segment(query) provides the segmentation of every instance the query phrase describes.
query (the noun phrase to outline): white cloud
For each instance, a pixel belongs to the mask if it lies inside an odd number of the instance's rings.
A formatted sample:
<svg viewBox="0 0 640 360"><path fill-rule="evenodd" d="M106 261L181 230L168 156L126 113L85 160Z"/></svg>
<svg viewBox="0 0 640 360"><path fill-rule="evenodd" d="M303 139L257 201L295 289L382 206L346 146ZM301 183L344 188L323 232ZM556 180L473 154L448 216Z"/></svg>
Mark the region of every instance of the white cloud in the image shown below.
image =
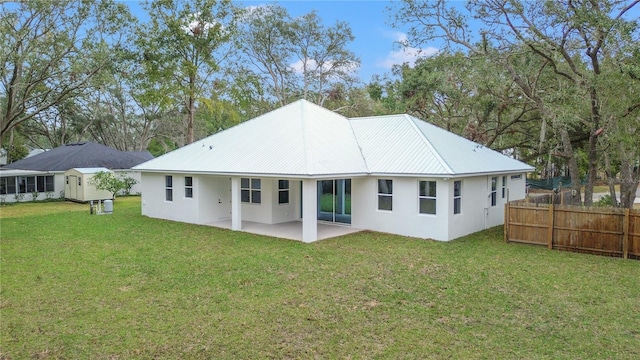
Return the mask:
<svg viewBox="0 0 640 360"><path fill-rule="evenodd" d="M395 43L399 43L400 49L389 52L387 56L377 62L377 66L387 69L391 69L395 65L400 65L406 63L410 66L414 65L416 60L420 58L430 57L437 54L440 50L434 47L418 48L409 46L408 41L407 34L400 32L394 32L389 34L389 37L393 38Z"/></svg>

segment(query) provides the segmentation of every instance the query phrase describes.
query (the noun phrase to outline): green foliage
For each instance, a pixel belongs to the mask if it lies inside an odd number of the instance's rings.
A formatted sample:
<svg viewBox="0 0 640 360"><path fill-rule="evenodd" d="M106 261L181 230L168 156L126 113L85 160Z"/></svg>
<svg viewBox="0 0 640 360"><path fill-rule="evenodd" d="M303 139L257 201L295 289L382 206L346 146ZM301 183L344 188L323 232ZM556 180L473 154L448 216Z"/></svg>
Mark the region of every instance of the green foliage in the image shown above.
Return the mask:
<svg viewBox="0 0 640 360"><path fill-rule="evenodd" d="M242 15L245 21L239 30L235 45L241 50L236 53L238 60L232 72L249 81L246 85L235 83L241 92L250 94L262 104L272 102L281 106L301 98L323 105L341 87L350 88L355 83L354 72L360 65L360 60L347 46L355 39L351 29L346 22L340 21L331 26L325 26L322 20L315 11L293 18L284 7L275 4L246 9ZM342 104L331 108L341 107L346 104ZM290 64L297 64L295 69Z"/></svg>
<svg viewBox="0 0 640 360"><path fill-rule="evenodd" d="M137 180L134 179L123 174L117 176L112 172L102 171L93 175L89 183L94 186L99 190L106 190L112 194L112 199L115 199L117 194L122 191L128 195L130 192L131 187L137 183Z"/></svg>
<svg viewBox="0 0 640 360"><path fill-rule="evenodd" d="M613 200L610 194L607 194L603 195L596 201L594 205L600 207L611 207L615 204L613 204Z"/></svg>
<svg viewBox="0 0 640 360"><path fill-rule="evenodd" d="M52 118L57 115L50 112L52 108L81 93L91 85L91 79L109 67L113 59L112 50L122 45L121 36L132 22L127 6L111 0L83 1L59 0L61 1L36 0L18 2L10 6L2 6L2 20L0 24L0 49L0 61L3 65L2 78L2 98L13 100L3 102L1 118L0 139L26 121L41 115Z"/></svg>
<svg viewBox="0 0 640 360"><path fill-rule="evenodd" d="M640 319L631 309L640 309L639 262L550 250L540 247L504 243L500 226L447 243L372 232L363 232L310 244L209 227L142 217L139 197L120 198L111 216L90 216L86 205L67 202L39 204L23 203L2 209L1 304L0 336L4 358L87 358L104 357L129 359L291 358L468 359L636 359L638 354Z"/></svg>
<svg viewBox="0 0 640 360"><path fill-rule="evenodd" d="M7 163L11 163L25 158L29 153L29 150L25 145L21 144L15 144L7 149Z"/></svg>

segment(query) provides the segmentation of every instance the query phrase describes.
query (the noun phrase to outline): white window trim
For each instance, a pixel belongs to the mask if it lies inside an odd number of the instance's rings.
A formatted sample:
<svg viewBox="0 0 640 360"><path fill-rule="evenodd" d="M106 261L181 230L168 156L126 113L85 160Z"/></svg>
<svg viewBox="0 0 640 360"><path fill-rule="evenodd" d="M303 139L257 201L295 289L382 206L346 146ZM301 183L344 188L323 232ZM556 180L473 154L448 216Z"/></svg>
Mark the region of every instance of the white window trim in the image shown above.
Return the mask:
<svg viewBox="0 0 640 360"><path fill-rule="evenodd" d="M184 194L183 192L184 199L193 199L194 195L194 180L193 176L184 176ZM191 197L186 197L187 189L191 188ZM189 187L187 184L186 178L191 178L191 184Z"/></svg>
<svg viewBox="0 0 640 360"><path fill-rule="evenodd" d="M260 178L241 178L240 185L240 191L249 191L249 201L242 201L242 195L241 198L241 204L247 204L259 206L262 204L262 179ZM253 202L254 198L253 193L255 191L260 192L260 202ZM253 188L253 180L257 180L261 183L259 188ZM248 179L249 185L248 187L242 187L242 180L244 179Z"/></svg>
<svg viewBox="0 0 640 360"><path fill-rule="evenodd" d="M173 202L174 195L173 192L173 187L174 189L173 182L173 176L171 175L165 175L164 178L164 182L165 182L164 186L165 192L165 197L164 201L170 203L168 202ZM171 200L168 200L167 197L167 190L171 190ZM171 186L168 186L167 183L167 179L170 178L171 178Z"/></svg>
<svg viewBox="0 0 640 360"><path fill-rule="evenodd" d="M417 208L418 215L423 216L429 216L433 217L437 216L437 181L433 180L418 180L418 210ZM436 184L436 192L435 196L427 196L429 195L424 196L420 195L420 183L422 182L432 182ZM431 199L435 200L436 204L435 213L424 213L420 212L420 200L422 199Z"/></svg>
<svg viewBox="0 0 640 360"><path fill-rule="evenodd" d="M455 180L453 184L453 205L452 209L453 211L453 215L458 215L462 214L462 200L461 202L462 196L462 190L463 184L462 180ZM460 191L459 195L456 196L455 191L455 185L456 181L460 183ZM460 200L459 212L455 213L455 202L456 198Z"/></svg>
<svg viewBox="0 0 640 360"><path fill-rule="evenodd" d="M278 179L276 184L278 192L277 191L278 197L278 206L290 205L291 201L290 194L291 196L290 187L290 181L286 179ZM287 200L289 200L285 203L280 203L280 193L282 192L286 192L288 193ZM287 181L287 187L283 189L280 189L280 181Z"/></svg>
<svg viewBox="0 0 640 360"><path fill-rule="evenodd" d="M497 176L491 176L490 179L490 192L489 197L490 207L496 207L498 204L498 198L497 193L499 177ZM495 205L493 201L495 195ZM494 180L495 178L495 189L494 186Z"/></svg>
<svg viewBox="0 0 640 360"><path fill-rule="evenodd" d="M393 179L383 178L378 178L376 181L376 207L377 211L390 213L388 212L393 212ZM381 180L387 181L391 181L391 189L392 187L391 193L380 193L379 181ZM380 196L389 197L391 200L391 208L390 210L386 209L380 209Z"/></svg>

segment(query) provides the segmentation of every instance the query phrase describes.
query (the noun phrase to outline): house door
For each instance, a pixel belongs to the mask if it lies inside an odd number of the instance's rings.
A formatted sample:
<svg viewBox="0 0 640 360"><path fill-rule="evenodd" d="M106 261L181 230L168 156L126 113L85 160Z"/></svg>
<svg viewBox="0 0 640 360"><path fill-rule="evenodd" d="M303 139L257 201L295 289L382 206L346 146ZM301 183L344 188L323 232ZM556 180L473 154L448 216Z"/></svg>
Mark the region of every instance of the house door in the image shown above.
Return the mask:
<svg viewBox="0 0 640 360"><path fill-rule="evenodd" d="M231 213L232 209L231 202L231 178L220 178L217 182L217 187L216 192L219 196L218 201L218 212L219 216L218 220L226 220L231 219Z"/></svg>
<svg viewBox="0 0 640 360"><path fill-rule="evenodd" d="M318 220L347 224L351 224L351 179L334 179L330 180L321 180L317 182L318 192L317 207L317 216Z"/></svg>

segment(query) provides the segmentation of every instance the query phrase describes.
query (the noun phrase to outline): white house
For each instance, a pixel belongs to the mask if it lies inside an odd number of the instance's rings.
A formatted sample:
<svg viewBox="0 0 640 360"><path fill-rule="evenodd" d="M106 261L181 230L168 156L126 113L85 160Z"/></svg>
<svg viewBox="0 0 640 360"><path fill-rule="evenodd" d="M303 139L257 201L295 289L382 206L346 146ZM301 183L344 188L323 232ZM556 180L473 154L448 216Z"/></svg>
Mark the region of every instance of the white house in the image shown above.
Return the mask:
<svg viewBox="0 0 640 360"><path fill-rule="evenodd" d="M32 196L37 196L36 200L41 200L49 198L65 198L65 188L68 184L64 172L73 168L86 168L103 167L112 170L115 174L128 176L140 181L140 173L131 169L131 167L153 158L149 152L120 151L95 142L79 142L65 145L43 152L34 155L7 165L0 167L0 202L9 202L34 200ZM130 193L135 194L141 191L140 185L134 185ZM75 195L71 197L75 199Z"/></svg>
<svg viewBox="0 0 640 360"><path fill-rule="evenodd" d="M308 242L318 240L318 224L332 224L445 241L503 223L505 201L524 197L526 173L534 169L530 166L408 115L395 115L349 119L306 101L301 100L134 167L142 173L142 213L147 216L191 223L225 227L240 230L254 223L267 224L298 223L299 233L291 237Z"/></svg>

